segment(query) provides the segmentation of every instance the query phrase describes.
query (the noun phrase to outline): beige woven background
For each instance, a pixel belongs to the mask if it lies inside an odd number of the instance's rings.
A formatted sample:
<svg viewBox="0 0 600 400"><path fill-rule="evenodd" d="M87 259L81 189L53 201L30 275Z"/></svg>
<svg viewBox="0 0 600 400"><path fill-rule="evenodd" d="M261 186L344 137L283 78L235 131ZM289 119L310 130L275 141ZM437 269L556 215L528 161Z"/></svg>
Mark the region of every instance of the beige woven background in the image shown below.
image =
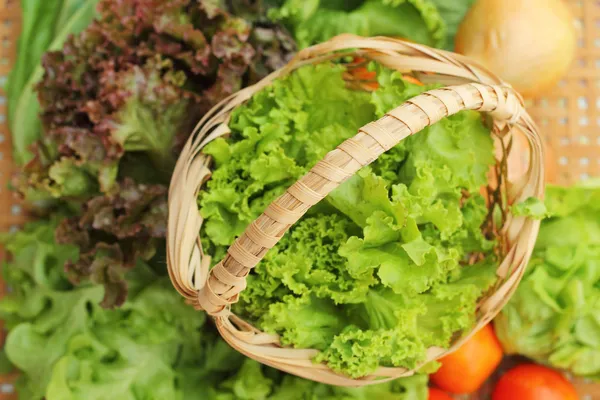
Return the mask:
<svg viewBox="0 0 600 400"><path fill-rule="evenodd" d="M536 99L528 109L531 115L537 122L546 139L552 155L551 160L556 171L557 183L566 184L594 176L600 176L600 2L595 0L568 0L575 18L574 23L579 35L577 56L568 75L553 90L543 97Z"/></svg>
<svg viewBox="0 0 600 400"><path fill-rule="evenodd" d="M600 0L565 0L571 5L580 37L578 55L569 75L552 91L545 96L532 102L528 112L537 120L542 132L545 136L552 153L549 163L556 167L556 180L560 183L569 183L595 176L600 176ZM0 231L15 229L25 219L22 210L15 198L8 192L7 185L13 170L10 140L6 118L6 100L3 90L16 50L16 39L20 30L20 19L19 0L0 0ZM600 400L600 385L578 380L577 385L582 400ZM16 399L13 386L14 375L9 376L0 376L0 400ZM4 254L0 248L0 263L4 258ZM0 284L0 297L4 292L4 288ZM5 335L3 329L0 333L0 339ZM472 400L481 396L471 396Z"/></svg>

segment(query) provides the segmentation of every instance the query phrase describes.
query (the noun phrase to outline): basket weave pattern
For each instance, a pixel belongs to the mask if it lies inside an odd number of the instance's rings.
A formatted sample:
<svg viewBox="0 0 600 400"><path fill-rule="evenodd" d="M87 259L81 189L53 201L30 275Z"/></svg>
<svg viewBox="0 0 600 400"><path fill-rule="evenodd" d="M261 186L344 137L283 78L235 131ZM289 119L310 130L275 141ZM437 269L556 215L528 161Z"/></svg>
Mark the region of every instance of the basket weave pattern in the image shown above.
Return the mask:
<svg viewBox="0 0 600 400"><path fill-rule="evenodd" d="M414 374L413 369L381 367L371 375L355 380L336 373L324 365L314 364L311 360L318 351L311 349L297 349L282 347L277 336L264 333L232 314L230 308L246 285L246 277L250 271L306 211L352 175L405 138L448 116L467 109L485 112L493 119L493 133L507 142L513 134L523 135L528 144L528 167L522 176L506 188L510 204L524 200L530 196L543 197L543 156L541 140L531 119L524 110L522 100L511 88L483 69L469 63L462 56L388 38L366 38L344 35L303 51L285 68L272 74L256 85L245 89L220 103L201 121L181 154L172 179L169 195L168 263L171 278L178 291L196 307L212 315L222 336L235 348L258 361L303 377L331 384L357 386ZM451 86L426 92L391 110L383 117L360 128L356 136L345 141L327 155L265 210L230 247L226 257L209 270L212 261L202 250L199 233L203 221L199 213L196 198L203 185L210 177L210 159L200 152L209 141L227 134L230 112L275 79L303 65L340 57L342 55L354 55L377 61L386 66L415 76L423 82L442 82ZM476 327L471 334L490 320L506 302L520 280L530 256L539 226L539 221L509 217L501 232L508 251L498 268L499 285L479 303ZM446 349L430 348L427 355L427 362L446 354ZM468 332L453 344L452 350L470 336ZM508 158L509 163L521 162L519 157Z"/></svg>
<svg viewBox="0 0 600 400"><path fill-rule="evenodd" d="M530 113L543 132L546 145L551 150L546 165L548 169L547 182L569 185L600 175L600 2L593 0L567 0L574 18L574 23L578 36L576 57L567 75L557 84L555 88L532 101L527 108Z"/></svg>

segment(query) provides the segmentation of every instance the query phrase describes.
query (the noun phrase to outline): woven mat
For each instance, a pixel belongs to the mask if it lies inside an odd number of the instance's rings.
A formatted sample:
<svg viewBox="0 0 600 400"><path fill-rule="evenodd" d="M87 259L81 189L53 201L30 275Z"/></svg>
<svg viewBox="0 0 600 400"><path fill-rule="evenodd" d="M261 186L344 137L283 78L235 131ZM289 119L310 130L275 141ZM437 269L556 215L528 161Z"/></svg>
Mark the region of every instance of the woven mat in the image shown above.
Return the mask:
<svg viewBox="0 0 600 400"><path fill-rule="evenodd" d="M548 160L550 169L557 171L555 181L562 184L569 184L595 176L600 176L600 0L565 0L571 5L580 37L578 44L579 48L576 60L568 76L558 84L556 88L543 97L531 102L529 112L537 121L550 149L552 157ZM13 169L10 139L6 118L6 100L3 89L16 52L16 42L20 29L20 19L19 0L0 0L0 231L15 230L25 219L21 207L7 188ZM600 384L577 380L576 384L582 400L600 400ZM15 374L0 377L0 400L16 400L13 384ZM460 399L482 400L488 396L483 394L464 397ZM0 341L5 336L0 322ZM5 255L0 248L0 262L4 259ZM482 392L486 392L494 385L490 383ZM0 284L0 296L4 295L4 288Z"/></svg>
<svg viewBox="0 0 600 400"><path fill-rule="evenodd" d="M577 55L569 73L553 90L544 96L535 100L529 108L529 112L536 120L545 136L551 156L549 168L556 171L556 183L569 184L595 176L600 176L600 2L595 0L568 0L575 18L574 23L579 34Z"/></svg>

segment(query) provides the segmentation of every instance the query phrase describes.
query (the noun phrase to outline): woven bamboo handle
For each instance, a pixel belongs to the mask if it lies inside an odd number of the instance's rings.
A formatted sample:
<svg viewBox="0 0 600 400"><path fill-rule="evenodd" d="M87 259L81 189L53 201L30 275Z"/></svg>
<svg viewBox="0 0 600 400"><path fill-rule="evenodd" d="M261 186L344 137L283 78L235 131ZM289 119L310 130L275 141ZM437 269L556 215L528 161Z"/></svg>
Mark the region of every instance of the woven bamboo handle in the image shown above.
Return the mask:
<svg viewBox="0 0 600 400"><path fill-rule="evenodd" d="M360 169L369 164L408 136L414 134L446 117L463 110L477 110L491 113L496 123L503 122L516 123L524 109L520 99L511 88L504 86L494 86L472 83L428 91L410 100L389 112L383 117L360 128L358 134L344 142L330 152L281 196L272 203L267 208L230 247L225 258L210 270L206 283L198 293L198 303L208 313L215 316L229 315L229 305L237 301L239 294L246 286L246 277L250 271L281 238L289 228L303 216L307 211Z"/></svg>

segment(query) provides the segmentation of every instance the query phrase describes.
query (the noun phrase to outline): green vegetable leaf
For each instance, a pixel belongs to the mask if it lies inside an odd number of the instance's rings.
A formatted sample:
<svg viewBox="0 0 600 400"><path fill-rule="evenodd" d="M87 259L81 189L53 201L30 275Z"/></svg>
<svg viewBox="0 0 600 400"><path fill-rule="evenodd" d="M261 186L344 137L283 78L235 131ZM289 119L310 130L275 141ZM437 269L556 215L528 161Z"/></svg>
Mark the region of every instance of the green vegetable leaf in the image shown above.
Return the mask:
<svg viewBox="0 0 600 400"><path fill-rule="evenodd" d="M366 227L368 218L376 212L381 212L393 218L395 224L399 226L403 226L407 217L405 208L400 201L392 201L389 197L388 193L389 189L386 181L374 174L366 167L346 182L331 193L327 198L328 202L341 212L348 216L360 227Z"/></svg>
<svg viewBox="0 0 600 400"><path fill-rule="evenodd" d="M598 201L600 194L600 187L597 181L568 188L549 186L546 191L546 204L550 217L542 221L539 237L530 263L521 284L512 299L496 320L496 333L508 351L518 353L559 368L566 369L577 375L600 379L600 364L596 361L600 354L600 343L597 339L600 334L600 263L600 210ZM532 201L533 207L543 209L539 202Z"/></svg>
<svg viewBox="0 0 600 400"><path fill-rule="evenodd" d="M437 8L440 15L447 25L447 39L445 45L445 49L452 51L454 48L454 38L458 30L458 29L466 14L475 2L475 0L430 0Z"/></svg>
<svg viewBox="0 0 600 400"><path fill-rule="evenodd" d="M310 296L292 297L283 297L283 302L272 304L269 308L267 313L262 317L261 325L265 331L275 333L281 332L281 339L283 344L293 345L300 348L313 348L322 349L327 348L335 334L343 328L345 321L337 315L338 311L331 301L318 299Z"/></svg>
<svg viewBox="0 0 600 400"><path fill-rule="evenodd" d="M67 349L69 339L75 334L86 328L90 314L101 297L101 288L97 287L70 292L33 292L29 294L28 302L39 301L43 304L50 304L50 308L45 308L29 322L23 322L12 329L7 337L5 348L8 357L12 363L31 377L28 381L29 390L34 393L43 394L50 381L53 367Z"/></svg>
<svg viewBox="0 0 600 400"><path fill-rule="evenodd" d="M42 78L44 69L39 65L43 52L56 50L61 48L69 35L79 33L89 25L95 16L95 7L99 0L62 0L60 6L54 3L31 0L24 0L22 4L24 19L18 45L19 50L17 59L10 75L7 91L10 131L11 129L14 159L17 164L23 165L31 159L33 155L29 152L28 147L41 136L42 125L38 117L40 110L35 91L35 87Z"/></svg>
<svg viewBox="0 0 600 400"><path fill-rule="evenodd" d="M341 33L351 33L363 36L398 36L429 45L441 45L445 40L446 26L435 6L429 0L368 0L350 5L346 2L336 2L313 0L306 2L295 0L288 0L278 9L272 10L269 14L271 18L283 20L291 29L300 48L327 40Z"/></svg>
<svg viewBox="0 0 600 400"><path fill-rule="evenodd" d="M400 328L392 330L362 330L352 326L348 326L338 335L334 339L330 346L316 357L315 361L324 362L335 371L342 372L354 378L364 376L373 371L379 366L382 359L387 361L396 366L415 368L419 362L423 361L426 349L423 343L416 337Z"/></svg>
<svg viewBox="0 0 600 400"><path fill-rule="evenodd" d="M536 219L543 219L547 217L548 213L545 205L542 201L538 199L533 197L529 197L524 201L513 205L512 210L513 215L518 216L523 216L530 217Z"/></svg>

